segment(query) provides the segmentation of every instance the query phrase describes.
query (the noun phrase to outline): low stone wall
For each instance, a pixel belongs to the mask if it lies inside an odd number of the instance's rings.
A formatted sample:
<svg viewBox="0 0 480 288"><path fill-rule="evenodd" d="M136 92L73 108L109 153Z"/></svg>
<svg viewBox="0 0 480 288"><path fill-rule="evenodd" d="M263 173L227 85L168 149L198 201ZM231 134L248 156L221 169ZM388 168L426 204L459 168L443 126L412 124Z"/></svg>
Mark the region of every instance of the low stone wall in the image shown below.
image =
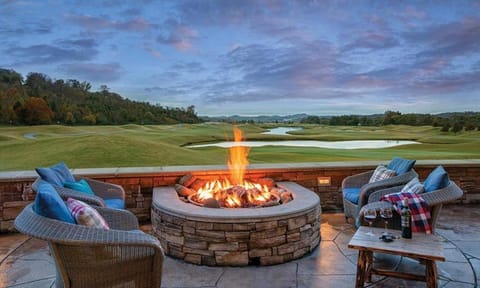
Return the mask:
<svg viewBox="0 0 480 288"><path fill-rule="evenodd" d="M320 200L317 195L295 183L289 182L278 182L279 186L295 195L293 200L283 205L259 208L217 209L200 207L193 204L181 201L173 187L160 187L154 189L152 216L152 229L155 235L160 241L167 255L195 264L214 266L227 266L268 265L278 264L299 258L308 253L318 246L320 239L320 219L321 213Z"/></svg>
<svg viewBox="0 0 480 288"><path fill-rule="evenodd" d="M173 186L181 176L191 173L201 178L213 175L227 175L227 167L223 165L214 165L212 166L182 166L160 167L108 168L82 169L72 169L74 174L122 185L126 192L126 208L136 214L140 221L150 221L153 188L161 186ZM367 162L330 162L308 163L274 164L258 164L250 165L246 177L256 178L269 177L277 181L293 181L320 195L322 211L343 209L340 189L342 180L347 176L373 169L382 162L374 161ZM35 195L32 191L31 184L37 178L37 174L33 171L22 171L0 172L0 233L13 230L13 221L20 211L34 199ZM456 203L480 203L480 160L439 160L431 161L424 160L416 162L415 169L422 180L438 165L443 165L449 174L450 178L462 188L465 194Z"/></svg>

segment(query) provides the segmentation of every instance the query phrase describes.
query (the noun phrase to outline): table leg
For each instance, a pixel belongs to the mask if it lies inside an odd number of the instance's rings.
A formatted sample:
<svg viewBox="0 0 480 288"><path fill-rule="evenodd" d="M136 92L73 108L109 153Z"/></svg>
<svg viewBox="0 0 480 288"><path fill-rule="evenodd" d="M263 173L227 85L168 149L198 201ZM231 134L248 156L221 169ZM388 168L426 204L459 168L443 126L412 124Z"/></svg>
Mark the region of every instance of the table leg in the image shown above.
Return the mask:
<svg viewBox="0 0 480 288"><path fill-rule="evenodd" d="M373 267L373 252L368 251L368 252L366 251L367 256L366 271L366 281L369 283L373 282L372 281L372 271L371 271Z"/></svg>
<svg viewBox="0 0 480 288"><path fill-rule="evenodd" d="M357 265L356 282L356 286L357 288L364 287L365 278L366 270L366 265L368 261L368 254L367 252L363 250L359 250L358 260Z"/></svg>
<svg viewBox="0 0 480 288"><path fill-rule="evenodd" d="M425 260L426 262L426 281L427 287L436 288L438 287L437 280L437 268L434 260Z"/></svg>

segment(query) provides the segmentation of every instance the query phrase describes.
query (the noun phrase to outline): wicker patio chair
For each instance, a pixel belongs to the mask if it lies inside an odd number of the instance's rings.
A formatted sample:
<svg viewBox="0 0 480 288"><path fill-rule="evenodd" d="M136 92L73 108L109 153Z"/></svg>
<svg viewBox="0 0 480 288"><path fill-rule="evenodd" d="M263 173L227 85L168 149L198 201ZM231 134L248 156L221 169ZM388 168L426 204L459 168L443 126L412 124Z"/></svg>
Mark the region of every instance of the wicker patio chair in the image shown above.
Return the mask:
<svg viewBox="0 0 480 288"><path fill-rule="evenodd" d="M435 232L436 223L443 204L450 202L459 198L463 195L463 190L453 181L451 179L449 185L444 188L420 194L420 195L426 202L430 208L432 232ZM368 204L362 207L365 209L373 208L378 210L385 207L392 207L392 204L386 201L380 201L381 197L388 194L400 192L403 186L398 186L377 191L371 194L368 199ZM401 229L400 215L394 209L393 218L389 223L389 228L396 229ZM360 213L360 225L369 225L363 218L363 213ZM379 221L375 221L374 226L384 227L384 222L377 219Z"/></svg>
<svg viewBox="0 0 480 288"><path fill-rule="evenodd" d="M95 195L91 195L60 186L51 183L60 196L65 200L72 198L80 200L88 204L102 207L119 208L117 202L120 201L124 206L125 200L125 192L122 186L110 183L100 181L84 177L74 176L76 181L83 179L88 183ZM36 191L37 183L41 179L39 176L32 186L33 190ZM112 200L115 206L113 207L109 205Z"/></svg>
<svg viewBox="0 0 480 288"><path fill-rule="evenodd" d="M164 254L159 242L156 238L140 231L137 219L131 212L124 210L94 207L103 216L110 226L110 230L89 227L67 223L38 215L33 209L33 203L28 205L15 220L15 226L18 231L27 235L47 241L52 255L55 261L57 273L56 282L56 287L160 287L161 283Z"/></svg>
<svg viewBox="0 0 480 288"><path fill-rule="evenodd" d="M377 181L372 183L368 183L375 170L373 170L357 174L346 177L342 182L343 203L345 218L347 222L349 217L353 218L357 226L359 225L358 218L359 212L362 207L368 203L368 197L374 192L379 190L402 185L403 186L418 175L414 169L409 170L411 171L383 180ZM345 197L345 191L350 188L357 188L360 187L358 203L353 203Z"/></svg>

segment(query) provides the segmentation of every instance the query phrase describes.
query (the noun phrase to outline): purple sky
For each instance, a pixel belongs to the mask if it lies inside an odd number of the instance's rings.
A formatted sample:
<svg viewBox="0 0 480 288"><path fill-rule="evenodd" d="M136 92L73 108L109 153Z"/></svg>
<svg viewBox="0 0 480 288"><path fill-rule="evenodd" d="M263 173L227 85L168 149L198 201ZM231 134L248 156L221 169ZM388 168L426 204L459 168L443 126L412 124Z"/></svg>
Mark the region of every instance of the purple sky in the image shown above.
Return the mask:
<svg viewBox="0 0 480 288"><path fill-rule="evenodd" d="M369 114L393 110L405 113L435 113L451 111L480 111L480 1L364 1L360 0L344 1L258 1L240 0L156 1L84 0L74 1L0 0L0 67L16 70L25 76L30 72L41 72L55 79L74 79L91 82L95 91L103 84L127 98L170 106L195 106L199 115L261 115L305 113L316 115Z"/></svg>

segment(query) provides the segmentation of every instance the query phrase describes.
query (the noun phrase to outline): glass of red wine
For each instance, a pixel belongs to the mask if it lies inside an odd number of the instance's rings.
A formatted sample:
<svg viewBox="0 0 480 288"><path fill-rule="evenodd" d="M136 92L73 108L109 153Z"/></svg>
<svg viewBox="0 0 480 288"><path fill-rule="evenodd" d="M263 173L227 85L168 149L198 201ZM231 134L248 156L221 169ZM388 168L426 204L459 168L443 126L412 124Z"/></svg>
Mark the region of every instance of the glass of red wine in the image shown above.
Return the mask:
<svg viewBox="0 0 480 288"><path fill-rule="evenodd" d="M370 235L374 235L374 234L371 228L373 223L377 217L377 213L376 209L370 208L371 209L366 209L364 212L364 219L368 222L370 227L370 231L366 234Z"/></svg>
<svg viewBox="0 0 480 288"><path fill-rule="evenodd" d="M390 207L385 207L380 210L380 215L383 220L384 220L385 224L385 230L384 234L387 235L389 234L388 229L388 223L391 219L392 221L393 215L392 208Z"/></svg>

